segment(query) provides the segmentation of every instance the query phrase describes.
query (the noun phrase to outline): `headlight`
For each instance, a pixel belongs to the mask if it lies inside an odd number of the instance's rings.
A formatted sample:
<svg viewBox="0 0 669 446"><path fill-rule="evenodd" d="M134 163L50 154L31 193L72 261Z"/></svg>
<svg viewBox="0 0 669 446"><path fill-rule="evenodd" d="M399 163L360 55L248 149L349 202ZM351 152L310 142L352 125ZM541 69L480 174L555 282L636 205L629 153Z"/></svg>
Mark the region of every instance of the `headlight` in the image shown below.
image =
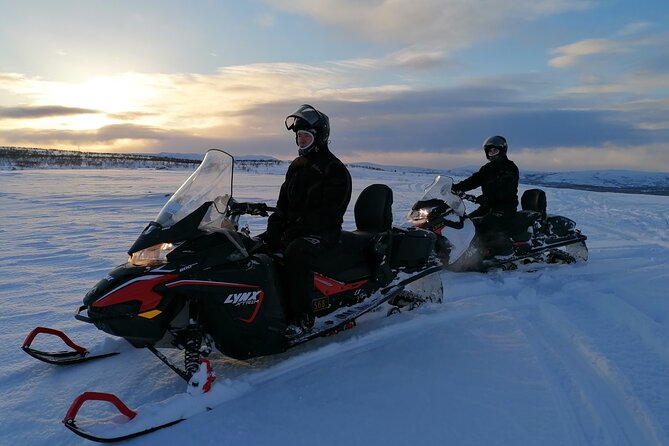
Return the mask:
<svg viewBox="0 0 669 446"><path fill-rule="evenodd" d="M133 253L129 258L128 262L135 266L150 266L167 263L167 255L175 249L175 245L171 243L161 243Z"/></svg>
<svg viewBox="0 0 669 446"><path fill-rule="evenodd" d="M408 221L414 225L419 226L424 225L428 220L428 216L431 210L432 209L420 208L421 209L411 210L407 217Z"/></svg>

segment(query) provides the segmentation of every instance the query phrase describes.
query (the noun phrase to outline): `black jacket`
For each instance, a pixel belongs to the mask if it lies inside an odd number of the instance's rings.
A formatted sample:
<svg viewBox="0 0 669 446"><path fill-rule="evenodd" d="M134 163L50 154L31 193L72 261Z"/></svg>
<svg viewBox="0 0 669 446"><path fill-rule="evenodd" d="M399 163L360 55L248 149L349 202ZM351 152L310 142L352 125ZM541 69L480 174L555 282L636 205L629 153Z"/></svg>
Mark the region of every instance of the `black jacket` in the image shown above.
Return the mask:
<svg viewBox="0 0 669 446"><path fill-rule="evenodd" d="M280 191L275 212L269 217L265 241L271 245L285 247L297 236L316 235L328 240L337 240L341 232L344 214L350 201L352 187L350 174L344 164L325 147L296 158L290 165Z"/></svg>
<svg viewBox="0 0 669 446"><path fill-rule="evenodd" d="M518 192L519 172L517 167L514 162L504 156L489 162L481 167L479 171L463 181L453 185L453 190L468 191L481 186L482 194L479 201L482 207L495 211L516 211L518 204Z"/></svg>

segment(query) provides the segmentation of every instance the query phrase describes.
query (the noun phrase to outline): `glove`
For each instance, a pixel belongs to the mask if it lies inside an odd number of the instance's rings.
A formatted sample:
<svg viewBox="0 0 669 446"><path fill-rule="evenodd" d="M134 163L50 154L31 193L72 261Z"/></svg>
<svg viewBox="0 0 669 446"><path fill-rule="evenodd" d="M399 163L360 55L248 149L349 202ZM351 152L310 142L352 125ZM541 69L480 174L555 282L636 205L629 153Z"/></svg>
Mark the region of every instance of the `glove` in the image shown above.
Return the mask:
<svg viewBox="0 0 669 446"><path fill-rule="evenodd" d="M286 247L295 239L303 234L302 226L294 226L285 230L281 237L280 243L282 247Z"/></svg>
<svg viewBox="0 0 669 446"><path fill-rule="evenodd" d="M277 250L279 247L279 241L275 235L271 232L267 231L258 235L257 238L263 242L263 243L267 244L269 248L273 250Z"/></svg>

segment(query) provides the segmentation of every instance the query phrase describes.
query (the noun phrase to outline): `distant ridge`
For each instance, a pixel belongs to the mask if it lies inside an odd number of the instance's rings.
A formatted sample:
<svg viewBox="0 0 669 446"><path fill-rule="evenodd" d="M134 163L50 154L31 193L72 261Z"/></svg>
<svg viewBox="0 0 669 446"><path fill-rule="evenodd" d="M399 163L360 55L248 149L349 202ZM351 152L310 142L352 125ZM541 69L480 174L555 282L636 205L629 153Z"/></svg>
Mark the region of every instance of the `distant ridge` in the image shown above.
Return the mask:
<svg viewBox="0 0 669 446"><path fill-rule="evenodd" d="M0 170L81 168L100 169L137 168L168 169L186 169L193 170L201 161L203 154L164 153L152 154L82 152L71 150L64 150L0 146ZM555 172L521 171L520 184L550 187L609 192L662 195L669 195L669 173L622 170ZM469 167L444 170L405 166L389 166L370 163L350 163L348 168L388 172L394 172L451 176L457 178L465 177L476 171L479 167ZM242 171L284 175L289 162L263 155L243 155L235 157L235 168Z"/></svg>

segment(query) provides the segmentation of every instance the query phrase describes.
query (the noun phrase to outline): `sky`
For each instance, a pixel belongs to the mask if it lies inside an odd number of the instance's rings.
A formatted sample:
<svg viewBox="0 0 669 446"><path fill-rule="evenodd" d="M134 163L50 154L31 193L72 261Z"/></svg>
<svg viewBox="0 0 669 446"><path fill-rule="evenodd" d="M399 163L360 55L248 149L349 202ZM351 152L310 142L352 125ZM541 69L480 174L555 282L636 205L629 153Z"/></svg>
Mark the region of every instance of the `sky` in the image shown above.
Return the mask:
<svg viewBox="0 0 669 446"><path fill-rule="evenodd" d="M235 155L267 155L289 160L297 155L293 134L286 131L283 118L307 102L331 117L330 149L344 161L446 168L480 165L486 161L480 145L485 138L499 133L509 140L509 155L522 169L545 170L626 169L669 172L669 27L669 4L664 0L379 0L196 0L189 2L170 0L37 0L0 2L0 145L111 152L171 153L203 153L210 148L222 148Z"/></svg>

